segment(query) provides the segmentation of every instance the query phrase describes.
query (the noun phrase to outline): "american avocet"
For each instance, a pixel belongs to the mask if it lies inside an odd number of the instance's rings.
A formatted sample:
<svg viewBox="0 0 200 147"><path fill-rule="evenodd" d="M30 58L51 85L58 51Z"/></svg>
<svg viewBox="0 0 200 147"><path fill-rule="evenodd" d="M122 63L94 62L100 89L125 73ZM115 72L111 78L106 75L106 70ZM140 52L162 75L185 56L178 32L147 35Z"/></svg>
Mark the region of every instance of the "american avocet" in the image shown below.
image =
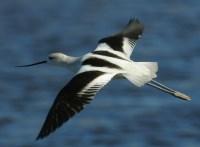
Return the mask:
<svg viewBox="0 0 200 147"><path fill-rule="evenodd" d="M17 67L27 67L44 63L50 63L58 65L65 66L71 70L79 68L78 72L75 75L69 82L58 94L48 114L39 134L37 138L38 139L44 138L54 131L74 115L79 112L84 108L86 104L89 104L99 90L103 88L111 79L116 78L125 78L135 85L140 87L146 84L184 100L190 100L191 97L170 88L152 79L157 77L158 66L157 62L136 62L131 60L130 57L138 39L140 38L143 32L143 26L138 19L131 19L126 27L120 32L114 35L104 38L99 41L96 49L92 52L88 53L81 57L76 57L68 56L62 53L54 53L50 54L47 60L31 64L19 66Z"/></svg>

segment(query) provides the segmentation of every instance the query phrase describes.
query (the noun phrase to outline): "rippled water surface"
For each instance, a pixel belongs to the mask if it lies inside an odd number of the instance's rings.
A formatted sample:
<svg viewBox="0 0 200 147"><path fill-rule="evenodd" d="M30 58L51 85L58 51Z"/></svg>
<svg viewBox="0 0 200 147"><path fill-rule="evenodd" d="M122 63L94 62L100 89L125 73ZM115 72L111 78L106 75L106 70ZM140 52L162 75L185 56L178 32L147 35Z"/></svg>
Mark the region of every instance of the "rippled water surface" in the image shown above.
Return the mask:
<svg viewBox="0 0 200 147"><path fill-rule="evenodd" d="M200 147L200 93L199 89L200 77L199 79L200 70L199 66L200 62L200 9L198 0L151 0L153 1L145 0L98 0L83 0L20 0L16 1L10 0L0 0L0 72L0 147L47 147L51 146L70 147L102 147L106 146L111 147L179 147ZM43 65L31 68L16 68L15 65L25 64L40 60L45 59L49 53L57 51L71 55L78 56L93 50L96 46L98 40L103 37L109 35L118 31L127 23L130 18L136 16L145 24L145 32L142 39L138 43L134 51L132 58L137 61L159 61L159 67L158 80L172 87L190 94L193 98L191 102L182 101L173 97L160 92L147 86L140 88L133 86L127 81L116 80L111 82L103 91L97 95L95 99L86 109L76 116L47 138L39 141L34 141L37 135L49 109L54 99L58 92L66 83L71 78L72 74L64 69Z"/></svg>

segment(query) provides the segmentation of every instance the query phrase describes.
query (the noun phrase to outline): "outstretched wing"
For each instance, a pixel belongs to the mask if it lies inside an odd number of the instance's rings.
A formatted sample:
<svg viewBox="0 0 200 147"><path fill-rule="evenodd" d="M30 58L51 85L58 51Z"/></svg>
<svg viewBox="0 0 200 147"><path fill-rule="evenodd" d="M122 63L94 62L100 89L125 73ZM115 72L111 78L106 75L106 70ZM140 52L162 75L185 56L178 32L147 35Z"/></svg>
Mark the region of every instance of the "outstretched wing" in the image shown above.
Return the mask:
<svg viewBox="0 0 200 147"><path fill-rule="evenodd" d="M136 44L136 42L142 35L144 28L144 27L140 22L139 20L135 18L136 19L131 19L125 28L120 32L112 36L107 37L100 40L98 45L95 51L102 52L105 54L105 52L113 53L114 54L122 57L124 56L130 58L131 55L134 48Z"/></svg>
<svg viewBox="0 0 200 147"><path fill-rule="evenodd" d="M72 79L60 92L54 102L48 114L39 134L37 138L38 139L44 138L54 131L73 116L84 108L85 104L91 103L90 102L99 90L111 80L115 75L99 71L92 70L94 71L90 71L80 72L74 77Z"/></svg>

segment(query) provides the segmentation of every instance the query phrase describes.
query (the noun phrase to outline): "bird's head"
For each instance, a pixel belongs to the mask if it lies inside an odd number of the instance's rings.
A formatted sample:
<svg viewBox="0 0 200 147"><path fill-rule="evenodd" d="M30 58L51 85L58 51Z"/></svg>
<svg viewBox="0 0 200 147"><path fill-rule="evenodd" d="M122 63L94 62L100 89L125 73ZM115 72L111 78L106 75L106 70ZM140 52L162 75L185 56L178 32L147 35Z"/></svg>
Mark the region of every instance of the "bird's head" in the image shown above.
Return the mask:
<svg viewBox="0 0 200 147"><path fill-rule="evenodd" d="M68 61L70 56L68 56L62 53L56 52L58 53L53 53L49 54L47 61L51 64L59 64L65 62L63 63L67 63L67 61Z"/></svg>
<svg viewBox="0 0 200 147"><path fill-rule="evenodd" d="M53 65L62 65L60 66L71 64L77 60L79 58L75 57L69 56L59 52L55 52L57 53L53 53L49 54L48 58L45 60L37 62L31 64L21 65L16 67L28 67L41 64L47 63Z"/></svg>

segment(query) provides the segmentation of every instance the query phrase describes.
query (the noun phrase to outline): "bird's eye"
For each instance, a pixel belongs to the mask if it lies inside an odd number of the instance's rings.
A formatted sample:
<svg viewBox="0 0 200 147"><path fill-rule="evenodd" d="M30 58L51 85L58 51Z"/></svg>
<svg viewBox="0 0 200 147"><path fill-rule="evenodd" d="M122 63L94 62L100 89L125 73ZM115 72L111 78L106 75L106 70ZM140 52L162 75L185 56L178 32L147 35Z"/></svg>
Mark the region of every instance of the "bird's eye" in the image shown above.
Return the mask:
<svg viewBox="0 0 200 147"><path fill-rule="evenodd" d="M48 59L51 60L55 59L55 57L49 56Z"/></svg>

